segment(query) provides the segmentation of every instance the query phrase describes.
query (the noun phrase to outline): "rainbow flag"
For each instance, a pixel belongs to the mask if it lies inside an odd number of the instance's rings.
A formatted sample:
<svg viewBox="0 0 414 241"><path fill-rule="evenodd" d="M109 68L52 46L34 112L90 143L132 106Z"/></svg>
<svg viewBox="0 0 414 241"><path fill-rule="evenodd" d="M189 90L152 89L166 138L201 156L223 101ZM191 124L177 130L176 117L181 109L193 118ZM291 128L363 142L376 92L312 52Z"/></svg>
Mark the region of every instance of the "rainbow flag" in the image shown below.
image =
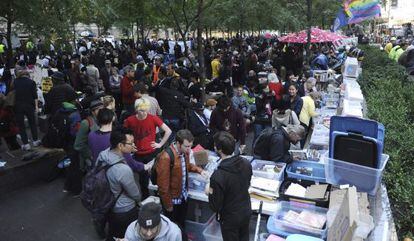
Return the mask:
<svg viewBox="0 0 414 241"><path fill-rule="evenodd" d="M334 23L333 30L334 31L348 24L358 23L371 18L379 17L381 13L380 0L343 0L343 5L340 9L338 13L337 17Z"/></svg>

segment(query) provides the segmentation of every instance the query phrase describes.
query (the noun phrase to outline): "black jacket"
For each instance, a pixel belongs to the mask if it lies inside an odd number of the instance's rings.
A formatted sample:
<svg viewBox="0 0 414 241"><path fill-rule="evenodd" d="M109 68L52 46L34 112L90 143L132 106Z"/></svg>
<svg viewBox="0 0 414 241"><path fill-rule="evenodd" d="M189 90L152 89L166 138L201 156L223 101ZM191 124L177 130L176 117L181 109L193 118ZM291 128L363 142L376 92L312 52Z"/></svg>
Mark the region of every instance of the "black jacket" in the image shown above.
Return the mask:
<svg viewBox="0 0 414 241"><path fill-rule="evenodd" d="M252 173L252 168L249 162L245 159L239 156L235 156L222 160L217 169L212 175L210 179L210 187L212 190L209 195L209 203L212 210L218 213L220 222L224 225L239 224L251 216L251 207L250 196L248 191L250 184Z"/></svg>
<svg viewBox="0 0 414 241"><path fill-rule="evenodd" d="M177 90L170 89L162 87L157 88L157 95L160 107L161 107L162 111L162 117L167 118L176 118L183 119L184 117L184 109L190 107L190 103L186 100L184 94L181 92Z"/></svg>
<svg viewBox="0 0 414 241"><path fill-rule="evenodd" d="M107 69L107 68L103 67L105 68L101 68L100 73L100 77L102 80L105 90L106 93L111 93L111 88L110 84L109 79L111 75L111 74Z"/></svg>
<svg viewBox="0 0 414 241"><path fill-rule="evenodd" d="M195 111L192 110L188 112L188 128L194 136L206 135L206 133L210 132L209 127L208 121L204 124L202 120L199 118L195 112Z"/></svg>
<svg viewBox="0 0 414 241"><path fill-rule="evenodd" d="M254 144L254 153L255 157L265 160L269 160L277 162L282 162L291 163L291 157L289 153L290 143L287 132L281 127L276 129L270 128L264 130L257 139Z"/></svg>
<svg viewBox="0 0 414 241"><path fill-rule="evenodd" d="M53 115L56 111L62 107L62 103L65 102L69 102L74 99L76 98L76 93L72 87L69 84L63 83L53 86L49 93L46 95L46 99L45 108L46 113Z"/></svg>
<svg viewBox="0 0 414 241"><path fill-rule="evenodd" d="M36 83L34 81L27 77L19 77L14 80L15 100L16 107L25 106L30 106L35 107L35 101L37 98L38 100Z"/></svg>

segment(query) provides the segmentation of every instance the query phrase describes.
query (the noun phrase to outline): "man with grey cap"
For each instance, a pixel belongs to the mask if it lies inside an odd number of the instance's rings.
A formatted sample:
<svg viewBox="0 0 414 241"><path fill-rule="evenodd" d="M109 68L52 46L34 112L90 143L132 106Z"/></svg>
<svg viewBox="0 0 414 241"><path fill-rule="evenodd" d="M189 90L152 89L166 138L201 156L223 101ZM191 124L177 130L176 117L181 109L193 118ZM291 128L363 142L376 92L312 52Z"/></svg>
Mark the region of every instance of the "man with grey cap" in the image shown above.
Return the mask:
<svg viewBox="0 0 414 241"><path fill-rule="evenodd" d="M276 129L272 128L265 129L260 135L255 142L253 150L254 156L265 160L269 160L277 162L282 162L291 163L292 159L289 153L290 143L295 144L304 138L305 134L305 130L303 126L299 125L288 125L286 126L282 126Z"/></svg>
<svg viewBox="0 0 414 241"><path fill-rule="evenodd" d="M132 241L149 241L147 240L156 241L182 241L181 231L176 224L172 222L169 218L161 214L161 206L154 202L149 202L141 207L139 214L138 219L130 224L127 229L125 235L125 240Z"/></svg>

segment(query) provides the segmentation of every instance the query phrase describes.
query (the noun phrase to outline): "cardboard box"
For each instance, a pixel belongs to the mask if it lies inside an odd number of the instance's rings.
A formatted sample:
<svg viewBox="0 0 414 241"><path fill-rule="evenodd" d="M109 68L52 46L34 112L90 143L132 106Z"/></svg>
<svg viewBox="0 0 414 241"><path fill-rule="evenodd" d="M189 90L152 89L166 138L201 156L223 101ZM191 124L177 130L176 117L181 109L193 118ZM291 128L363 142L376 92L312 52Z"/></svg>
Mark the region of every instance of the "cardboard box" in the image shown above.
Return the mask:
<svg viewBox="0 0 414 241"><path fill-rule="evenodd" d="M193 153L195 161L195 164L198 166L205 166L208 162L208 152L205 150L201 150Z"/></svg>
<svg viewBox="0 0 414 241"><path fill-rule="evenodd" d="M358 199L357 192L355 186L347 189L344 197L337 214L331 226L328 230L328 241L352 241L352 239L354 232L357 227L356 223L358 208ZM330 195L337 198L340 194L335 196L335 191ZM331 204L333 203L331 199Z"/></svg>

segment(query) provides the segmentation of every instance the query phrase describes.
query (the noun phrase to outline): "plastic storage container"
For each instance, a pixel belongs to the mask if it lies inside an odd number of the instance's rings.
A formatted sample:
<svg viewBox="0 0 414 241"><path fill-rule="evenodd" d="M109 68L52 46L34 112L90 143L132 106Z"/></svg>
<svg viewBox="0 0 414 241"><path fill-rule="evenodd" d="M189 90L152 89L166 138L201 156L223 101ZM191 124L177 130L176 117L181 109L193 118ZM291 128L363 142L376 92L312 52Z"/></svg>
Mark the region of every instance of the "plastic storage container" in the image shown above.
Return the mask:
<svg viewBox="0 0 414 241"><path fill-rule="evenodd" d="M326 216L328 209L300 203L293 202L279 201L277 209L273 215L269 217L267 225L268 232L274 234L284 236L288 236L292 234L302 234L314 237L325 239L327 234L327 228L326 221L323 228L321 229L314 228L302 225L298 223L293 223L283 220L283 218L287 212L291 210L300 213L303 211L307 211L319 214Z"/></svg>
<svg viewBox="0 0 414 241"><path fill-rule="evenodd" d="M323 164L315 162L309 161L293 161L291 164L287 165L286 170L287 176L294 179L301 180L306 180L316 182L326 183L325 172L325 168ZM309 174L304 172L302 173L298 173L296 172L301 169L303 170L305 169L312 170Z"/></svg>
<svg viewBox="0 0 414 241"><path fill-rule="evenodd" d="M357 133L363 136L371 137L375 139L380 143L381 143L381 147L378 151L379 153L383 153L383 149L385 130L384 126L382 124L372 120L363 119L355 117L332 116L330 121L329 140L329 146L331 147L329 150L329 157L333 159L333 151L332 147L333 137L333 131L344 132L350 132Z"/></svg>
<svg viewBox="0 0 414 241"><path fill-rule="evenodd" d="M259 177L276 180L282 181L284 178L284 172L286 167L286 163L277 162L262 160L255 159L250 163L252 164L253 174L254 176ZM275 171L269 171L263 170L264 165L273 166Z"/></svg>
<svg viewBox="0 0 414 241"><path fill-rule="evenodd" d="M187 236L189 241L208 241L204 238L203 233L203 232L207 225L207 223L198 223L193 221L187 220L186 221L186 230Z"/></svg>
<svg viewBox="0 0 414 241"><path fill-rule="evenodd" d="M220 224L216 221L215 216L216 215L213 215L208 222L208 223L204 231L203 230L203 235L206 241L223 241L221 231Z"/></svg>
<svg viewBox="0 0 414 241"><path fill-rule="evenodd" d="M210 219L215 216L214 212L210 209L209 204L204 202L191 199L188 200L188 205L186 217L186 232L189 240L194 241L207 241L202 234L206 227Z"/></svg>
<svg viewBox="0 0 414 241"><path fill-rule="evenodd" d="M295 183L300 185L303 187L307 188L307 187L315 184L315 182L309 181L304 181L296 180L298 181L289 180L285 180L281 185L279 189L279 198L280 200L296 202L304 203L314 205L321 207L328 208L329 206L329 201L330 195L331 185L329 184L324 198L318 199L312 199L304 197L300 197L288 195L285 194L286 191L290 185L290 184Z"/></svg>
<svg viewBox="0 0 414 241"><path fill-rule="evenodd" d="M358 78L359 74L358 69L359 67L357 58L349 57L347 57L344 66L343 76L348 77L354 78Z"/></svg>
<svg viewBox="0 0 414 241"><path fill-rule="evenodd" d="M385 154L381 154L381 159L379 164L379 168L372 168L329 158L325 159L325 168L326 182L335 185L340 185L349 184L355 186L359 192L366 192L370 195L375 195L381 183L383 171L388 161L389 156Z"/></svg>
<svg viewBox="0 0 414 241"><path fill-rule="evenodd" d="M203 192L205 191L205 187L208 181L208 180L204 178L204 177L197 173L188 173L188 184L189 190L193 190L196 191Z"/></svg>
<svg viewBox="0 0 414 241"><path fill-rule="evenodd" d="M381 142L374 138L370 137L357 135L353 135L350 133L334 131L332 134L332 140L330 148L333 150L333 156L330 158L333 158L344 161L351 162L355 164L367 166L375 168L379 168L379 161L381 157L383 147ZM348 140L341 142L339 138L345 138ZM337 147L342 146L339 148Z"/></svg>

